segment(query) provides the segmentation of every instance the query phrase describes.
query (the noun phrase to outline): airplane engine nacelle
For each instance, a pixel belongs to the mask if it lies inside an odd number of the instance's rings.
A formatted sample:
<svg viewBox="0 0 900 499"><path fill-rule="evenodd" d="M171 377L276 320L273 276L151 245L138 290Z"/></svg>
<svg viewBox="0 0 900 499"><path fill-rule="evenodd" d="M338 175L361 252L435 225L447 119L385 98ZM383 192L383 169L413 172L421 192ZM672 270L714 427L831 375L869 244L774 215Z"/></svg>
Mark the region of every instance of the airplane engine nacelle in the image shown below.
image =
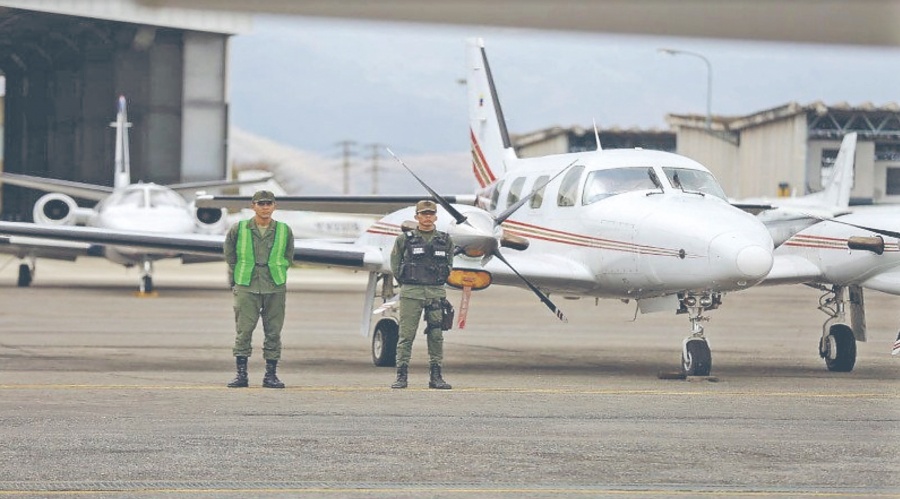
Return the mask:
<svg viewBox="0 0 900 499"><path fill-rule="evenodd" d="M227 228L228 222L226 210L221 208L197 208L192 202L191 207L194 214L195 223L199 233L208 234L222 234Z"/></svg>
<svg viewBox="0 0 900 499"><path fill-rule="evenodd" d="M49 193L38 199L33 208L33 218L35 223L53 225L75 225L79 223L78 219L80 210L74 199L67 195L59 193Z"/></svg>

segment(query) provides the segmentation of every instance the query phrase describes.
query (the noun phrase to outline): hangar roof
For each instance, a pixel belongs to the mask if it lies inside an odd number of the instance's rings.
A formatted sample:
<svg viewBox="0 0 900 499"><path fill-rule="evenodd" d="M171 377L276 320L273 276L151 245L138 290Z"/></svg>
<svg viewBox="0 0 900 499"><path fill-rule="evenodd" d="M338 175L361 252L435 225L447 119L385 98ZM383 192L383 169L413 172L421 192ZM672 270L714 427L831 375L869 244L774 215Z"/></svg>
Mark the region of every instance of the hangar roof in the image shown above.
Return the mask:
<svg viewBox="0 0 900 499"><path fill-rule="evenodd" d="M826 117L839 129L849 127L855 130L883 130L888 128L894 130L900 127L898 120L899 105L893 102L878 106L868 102L856 106L843 102L828 105L820 100L805 105L794 102L742 116L712 116L713 129L734 131L738 131L801 114L813 115L819 117ZM668 114L665 119L671 127L683 126L699 128L704 126L706 116L693 114Z"/></svg>
<svg viewBox="0 0 900 499"><path fill-rule="evenodd" d="M248 14L213 10L177 7L153 7L133 0L0 0L0 13L9 8L106 20L214 33L237 34L251 30L252 15Z"/></svg>

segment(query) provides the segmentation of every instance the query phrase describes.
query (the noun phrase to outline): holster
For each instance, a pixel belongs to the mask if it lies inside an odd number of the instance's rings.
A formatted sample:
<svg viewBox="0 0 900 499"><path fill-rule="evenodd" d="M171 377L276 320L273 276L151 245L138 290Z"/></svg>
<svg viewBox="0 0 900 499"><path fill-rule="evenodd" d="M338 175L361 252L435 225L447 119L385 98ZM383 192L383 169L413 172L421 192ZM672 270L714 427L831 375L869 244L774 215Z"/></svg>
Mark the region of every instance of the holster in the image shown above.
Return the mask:
<svg viewBox="0 0 900 499"><path fill-rule="evenodd" d="M442 320L441 327L442 331L447 331L452 329L454 321L455 310L450 301L443 297L440 302L442 313Z"/></svg>

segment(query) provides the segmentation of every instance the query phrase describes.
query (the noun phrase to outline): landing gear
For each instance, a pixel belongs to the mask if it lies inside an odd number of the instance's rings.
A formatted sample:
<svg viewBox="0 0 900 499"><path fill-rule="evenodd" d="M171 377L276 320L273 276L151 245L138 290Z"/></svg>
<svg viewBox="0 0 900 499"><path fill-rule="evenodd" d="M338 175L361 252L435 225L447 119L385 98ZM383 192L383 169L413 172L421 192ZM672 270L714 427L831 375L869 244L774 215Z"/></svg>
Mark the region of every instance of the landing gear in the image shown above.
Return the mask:
<svg viewBox="0 0 900 499"><path fill-rule="evenodd" d="M392 367L396 365L396 352L398 340L398 323L392 318L383 318L378 321L372 334L372 358L375 366L384 367Z"/></svg>
<svg viewBox="0 0 900 499"><path fill-rule="evenodd" d="M716 293L704 293L699 295L689 293L679 296L680 308L678 313L688 313L691 325L691 335L684 339L682 353L682 371L685 376L709 376L712 364L711 353L707 340L704 335L704 330L701 323L710 319L702 315L704 311L716 309L721 303L721 295Z"/></svg>
<svg viewBox="0 0 900 499"><path fill-rule="evenodd" d="M856 340L851 329L846 324L834 324L829 329L829 333L821 338L819 347L820 354L824 359L828 370L835 372L848 372L852 371L855 365L856 357Z"/></svg>
<svg viewBox="0 0 900 499"><path fill-rule="evenodd" d="M834 372L851 372L855 365L857 353L856 342L858 337L854 332L854 328L846 324L844 286L833 286L830 290L826 288L826 293L820 297L818 309L830 316L823 325L823 332L819 344L819 355L824 359L828 370ZM862 299L861 290L857 290L856 293L851 292L851 306L858 302L859 307L853 309L854 313L862 315ZM858 325L861 331L865 330L864 315L863 319L855 318L854 323ZM853 296L858 292L858 297Z"/></svg>
<svg viewBox="0 0 900 499"><path fill-rule="evenodd" d="M140 294L152 294L154 291L152 274L153 272L153 268L152 261L144 259L143 265L140 288L139 289Z"/></svg>
<svg viewBox="0 0 900 499"><path fill-rule="evenodd" d="M33 279L34 266L27 263L21 263L18 270L18 274L17 287L29 287Z"/></svg>

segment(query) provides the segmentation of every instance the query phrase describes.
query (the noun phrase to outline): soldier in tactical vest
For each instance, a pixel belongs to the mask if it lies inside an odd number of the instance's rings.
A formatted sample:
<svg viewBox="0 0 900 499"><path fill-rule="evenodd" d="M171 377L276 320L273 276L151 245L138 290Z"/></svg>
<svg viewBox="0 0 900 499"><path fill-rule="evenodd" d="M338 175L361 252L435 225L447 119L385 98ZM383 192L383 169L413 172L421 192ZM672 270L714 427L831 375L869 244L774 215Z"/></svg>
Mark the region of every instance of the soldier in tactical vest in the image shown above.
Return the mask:
<svg viewBox="0 0 900 499"><path fill-rule="evenodd" d="M291 228L285 223L275 221L272 217L275 207L275 197L272 192L263 190L255 193L252 198L251 206L255 213L255 217L235 223L227 234L224 246L224 255L229 268L229 278L233 292L236 327L236 336L233 351L236 361L237 376L226 386L233 388L248 386L247 362L252 352L251 343L253 332L261 316L264 331L263 356L266 362L266 372L261 386L268 388L285 388L276 373L277 363L281 356L281 333L285 316L287 271L293 260L294 240Z"/></svg>
<svg viewBox="0 0 900 499"><path fill-rule="evenodd" d="M443 380L441 370L443 356L442 301L447 300L444 285L452 267L454 246L449 235L435 229L437 205L432 201L424 200L417 202L415 218L418 224L416 229L403 231L396 239L391 256L392 273L400 284L399 337L396 356L397 378L391 388L406 388L408 383L408 367L412 346L420 320L424 311L426 323L425 329L430 363L430 376L429 387L436 389L452 389L450 385Z"/></svg>

